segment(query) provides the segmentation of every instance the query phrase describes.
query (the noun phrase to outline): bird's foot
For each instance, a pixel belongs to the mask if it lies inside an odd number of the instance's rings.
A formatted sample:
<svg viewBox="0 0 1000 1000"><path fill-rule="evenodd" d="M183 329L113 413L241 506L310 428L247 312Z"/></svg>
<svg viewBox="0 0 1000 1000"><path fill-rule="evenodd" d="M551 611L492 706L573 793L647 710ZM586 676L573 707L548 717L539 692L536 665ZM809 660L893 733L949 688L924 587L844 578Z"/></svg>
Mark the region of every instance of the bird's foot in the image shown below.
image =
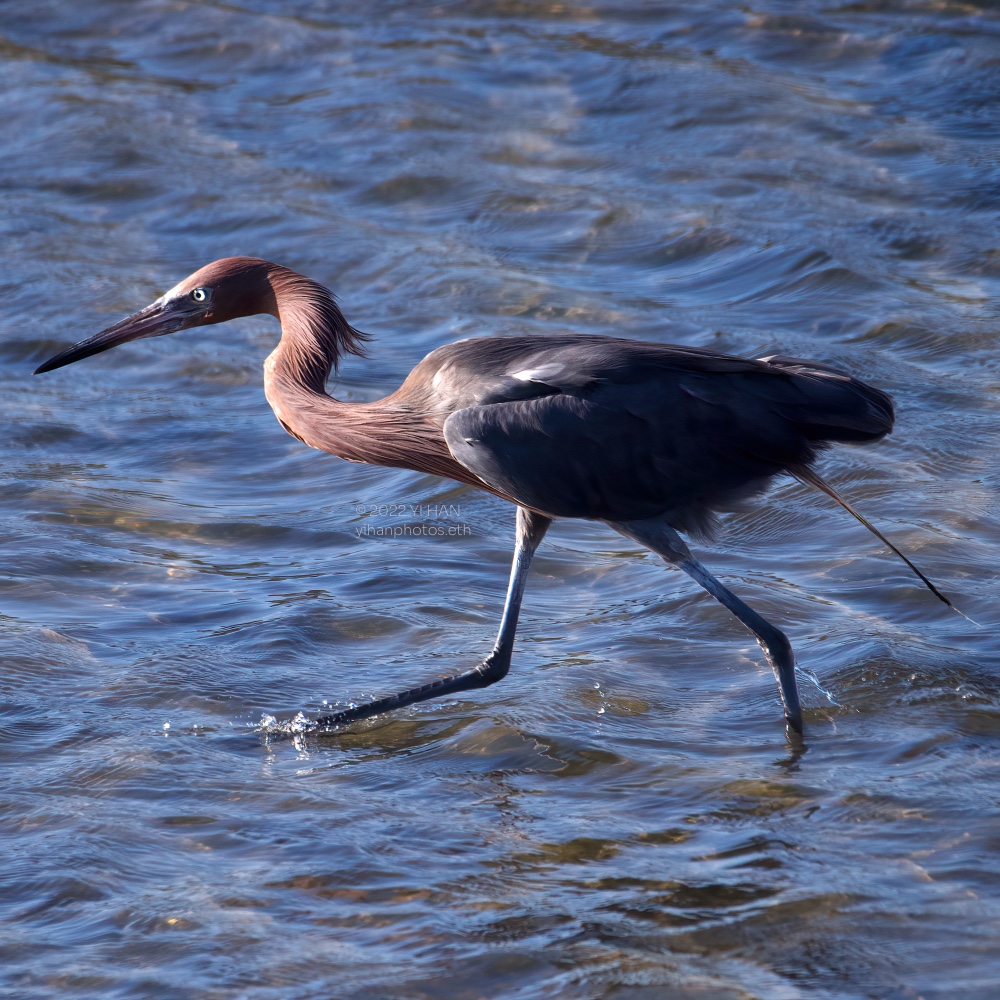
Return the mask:
<svg viewBox="0 0 1000 1000"><path fill-rule="evenodd" d="M439 679L419 687L414 688L361 705L351 707L317 719L304 730L312 734L334 731L343 726L432 698L487 687L503 678L509 669L510 655L494 650L487 658L471 670L461 674Z"/></svg>

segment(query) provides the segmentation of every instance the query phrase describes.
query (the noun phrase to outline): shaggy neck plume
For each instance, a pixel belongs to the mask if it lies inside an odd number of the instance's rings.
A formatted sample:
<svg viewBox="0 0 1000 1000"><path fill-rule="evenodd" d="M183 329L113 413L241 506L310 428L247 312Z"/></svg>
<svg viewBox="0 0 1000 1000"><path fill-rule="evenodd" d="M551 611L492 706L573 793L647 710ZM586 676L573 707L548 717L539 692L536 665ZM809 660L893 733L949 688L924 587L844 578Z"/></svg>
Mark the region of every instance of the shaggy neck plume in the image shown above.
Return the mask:
<svg viewBox="0 0 1000 1000"><path fill-rule="evenodd" d="M330 292L317 282L279 265L267 264L264 274L258 273L259 298L255 311L271 313L280 320L282 331L281 341L264 364L266 397L280 423L287 432L310 446L352 461L369 461L377 448L373 440L379 429L378 413L379 405L347 404L332 398L326 391L327 379L344 354L364 355L364 344L369 338L347 322Z"/></svg>
<svg viewBox="0 0 1000 1000"><path fill-rule="evenodd" d="M326 381L344 354L364 355L364 342L370 339L348 323L330 292L322 285L284 267L271 265L266 276L274 306L265 310L278 318L282 327L282 339L277 349L268 360L275 378L288 381L314 393L325 394Z"/></svg>
<svg viewBox="0 0 1000 1000"><path fill-rule="evenodd" d="M265 395L279 422L290 434L310 446L351 461L407 468L481 485L479 480L453 459L437 424L425 414L419 400L408 399L401 390L371 404L345 403L326 394L326 379L345 353L362 355L367 336L348 325L328 289L295 272L269 264L265 281L267 300L259 299L257 311L275 314L282 324L282 339L265 363Z"/></svg>

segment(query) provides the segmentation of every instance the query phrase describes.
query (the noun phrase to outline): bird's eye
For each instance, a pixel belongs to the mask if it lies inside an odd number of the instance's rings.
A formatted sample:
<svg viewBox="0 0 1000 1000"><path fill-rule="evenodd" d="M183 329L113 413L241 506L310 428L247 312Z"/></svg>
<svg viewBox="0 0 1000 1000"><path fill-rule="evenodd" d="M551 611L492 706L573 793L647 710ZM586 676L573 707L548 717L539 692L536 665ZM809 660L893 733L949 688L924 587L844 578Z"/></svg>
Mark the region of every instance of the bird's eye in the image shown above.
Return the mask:
<svg viewBox="0 0 1000 1000"><path fill-rule="evenodd" d="M208 300L208 294L206 288L196 288L189 294L192 300L198 303L202 303Z"/></svg>

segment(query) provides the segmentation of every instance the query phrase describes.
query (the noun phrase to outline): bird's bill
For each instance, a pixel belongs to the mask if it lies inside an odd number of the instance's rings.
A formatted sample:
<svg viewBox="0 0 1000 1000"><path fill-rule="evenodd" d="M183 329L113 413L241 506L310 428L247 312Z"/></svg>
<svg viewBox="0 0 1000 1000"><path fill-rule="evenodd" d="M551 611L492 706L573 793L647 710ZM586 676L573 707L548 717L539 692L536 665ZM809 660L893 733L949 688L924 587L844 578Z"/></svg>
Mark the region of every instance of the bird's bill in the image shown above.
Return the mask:
<svg viewBox="0 0 1000 1000"><path fill-rule="evenodd" d="M121 344L140 339L165 335L180 329L190 317L175 304L162 298L147 307L93 336L55 355L37 368L33 374L46 373L110 349Z"/></svg>

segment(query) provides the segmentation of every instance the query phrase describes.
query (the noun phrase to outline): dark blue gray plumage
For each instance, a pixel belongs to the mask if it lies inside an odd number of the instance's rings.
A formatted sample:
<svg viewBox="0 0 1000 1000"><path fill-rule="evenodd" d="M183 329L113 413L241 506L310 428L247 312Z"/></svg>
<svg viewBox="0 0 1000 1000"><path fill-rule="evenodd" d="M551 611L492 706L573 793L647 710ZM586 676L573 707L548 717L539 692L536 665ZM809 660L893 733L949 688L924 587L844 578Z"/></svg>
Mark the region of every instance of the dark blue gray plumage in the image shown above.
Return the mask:
<svg viewBox="0 0 1000 1000"><path fill-rule="evenodd" d="M395 393L370 404L346 404L326 394L326 380L344 352L362 354L365 337L347 323L330 293L323 286L283 267L252 258L227 258L204 267L135 315L48 360L37 372L49 371L132 340L258 313L270 313L282 322L281 342L265 363L265 393L282 427L304 443L348 460L408 468L457 480L493 493L517 504L516 550L500 630L492 653L472 670L315 720L313 731L320 732L433 697L486 686L504 677L509 668L521 599L530 560L553 518L599 519L686 572L748 626L775 669L788 727L801 732L802 719L788 638L728 590L690 552L678 532L709 537L718 514L765 490L776 475L788 472L826 492L887 541L815 474L812 463L833 442L875 442L893 429L893 405L887 394L831 366L782 356L748 360L708 350L597 336L522 336L463 340L435 350L418 364ZM906 560L932 590L934 586Z"/></svg>

